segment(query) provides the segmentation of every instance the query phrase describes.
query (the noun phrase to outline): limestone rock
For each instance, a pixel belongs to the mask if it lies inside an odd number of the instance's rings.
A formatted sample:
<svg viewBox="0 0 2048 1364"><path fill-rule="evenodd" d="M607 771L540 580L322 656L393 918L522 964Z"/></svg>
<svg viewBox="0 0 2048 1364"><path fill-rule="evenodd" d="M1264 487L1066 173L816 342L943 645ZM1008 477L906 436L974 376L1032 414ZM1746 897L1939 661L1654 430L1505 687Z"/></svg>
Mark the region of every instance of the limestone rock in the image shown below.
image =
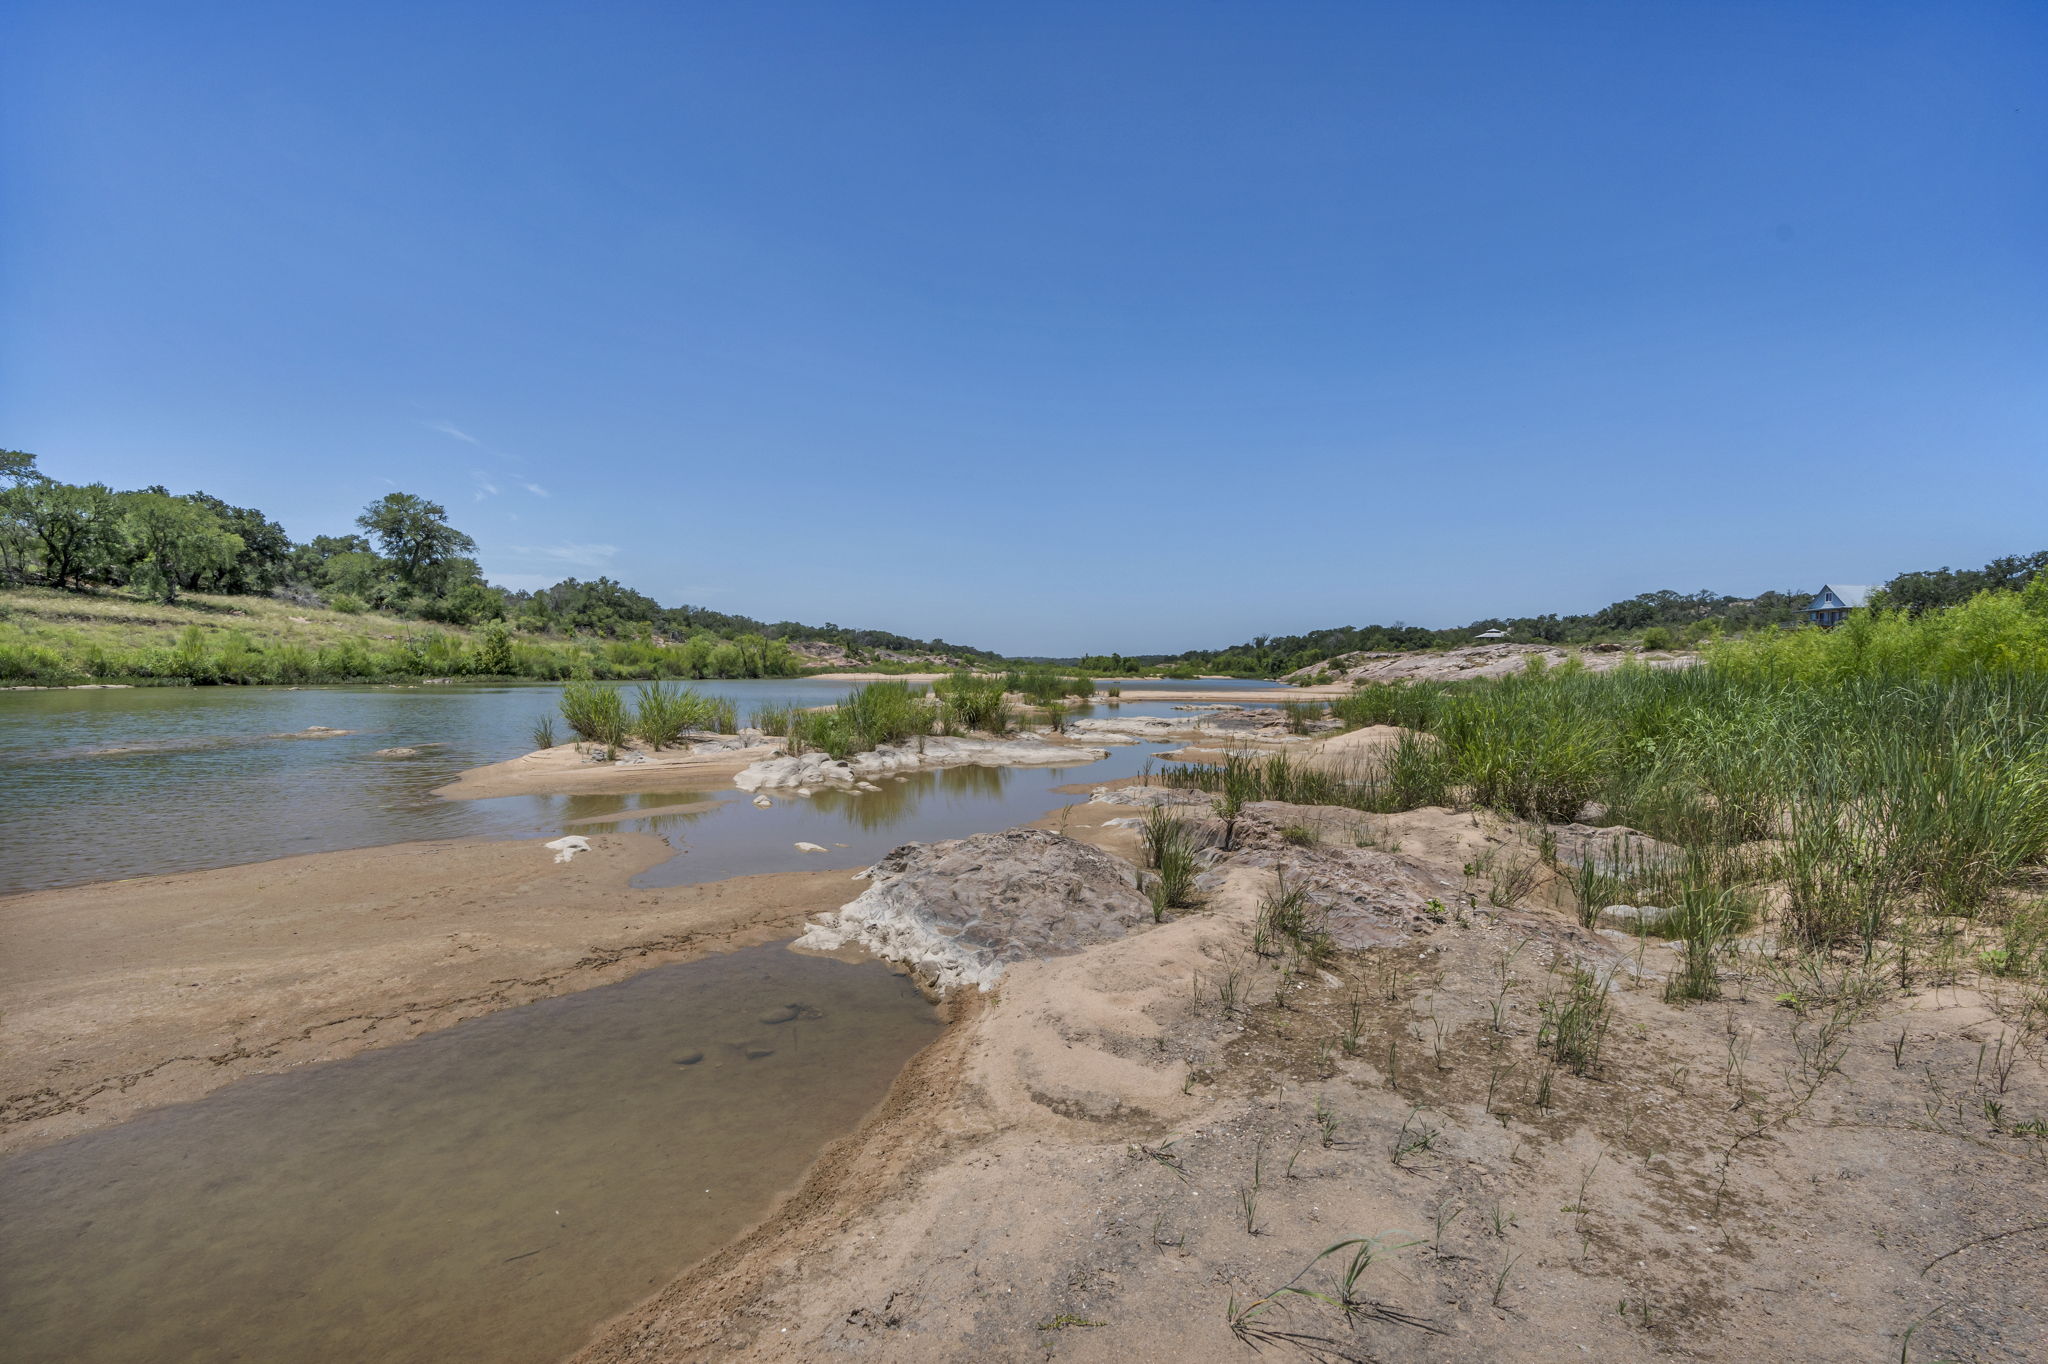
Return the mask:
<svg viewBox="0 0 2048 1364"><path fill-rule="evenodd" d="M911 769L956 766L987 766L991 767L1079 765L1107 757L1106 750L1053 743L1034 735L1005 739L984 739L964 737L930 737L900 745L887 745L840 760L819 752L765 759L754 763L734 776L735 784L744 790L783 787L806 788L828 785L842 789L859 789L876 776Z"/></svg>
<svg viewBox="0 0 2048 1364"><path fill-rule="evenodd" d="M928 844L908 844L893 851L869 872L870 888L849 904L812 924L797 945L829 952L850 943L908 967L921 982L943 994L962 987L992 988L1010 962L1071 954L1093 944L1118 939L1152 918L1149 900L1135 888L1133 868L1118 858L1051 831L1017 829Z"/></svg>

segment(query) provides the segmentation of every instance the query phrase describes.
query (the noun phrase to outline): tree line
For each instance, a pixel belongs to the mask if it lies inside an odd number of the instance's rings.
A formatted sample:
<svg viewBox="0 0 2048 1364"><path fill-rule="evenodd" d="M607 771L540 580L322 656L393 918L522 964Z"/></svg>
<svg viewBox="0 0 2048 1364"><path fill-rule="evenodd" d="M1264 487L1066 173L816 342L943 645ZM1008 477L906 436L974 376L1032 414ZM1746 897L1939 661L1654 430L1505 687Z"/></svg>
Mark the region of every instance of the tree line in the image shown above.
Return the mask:
<svg viewBox="0 0 2048 1364"><path fill-rule="evenodd" d="M1697 643L1709 638L1803 624L1812 590L1766 591L1747 598L1702 591L1686 594L1667 589L1638 594L1589 613L1482 619L1465 626L1436 630L1402 624L1337 627L1288 636L1261 636L1226 648L1132 658L1148 666L1248 676L1277 677L1342 654L1454 647L1472 643L1483 631L1503 630L1511 641L1574 644L1627 635L1655 648ZM1980 569L1942 569L1902 573L1887 581L1874 597L1872 606L1914 613L1961 604L1983 591L2020 591L2048 567L2048 550L2036 554L1998 558Z"/></svg>
<svg viewBox="0 0 2048 1364"><path fill-rule="evenodd" d="M162 486L119 492L103 483L67 484L40 472L31 453L0 450L0 584L128 588L171 605L187 592L274 595L354 614L372 610L463 627L496 623L530 634L603 638L656 646L674 641L694 676L740 676L799 671L804 663L786 647L791 640L836 644L858 659L876 650L954 658L998 659L989 651L876 630L763 621L695 606L665 606L604 576L587 583L571 578L536 591L510 591L486 583L475 558L475 540L451 524L445 506L407 492L389 492L356 517L357 534L320 535L296 544L279 523L254 508L238 507L203 492L175 495Z"/></svg>

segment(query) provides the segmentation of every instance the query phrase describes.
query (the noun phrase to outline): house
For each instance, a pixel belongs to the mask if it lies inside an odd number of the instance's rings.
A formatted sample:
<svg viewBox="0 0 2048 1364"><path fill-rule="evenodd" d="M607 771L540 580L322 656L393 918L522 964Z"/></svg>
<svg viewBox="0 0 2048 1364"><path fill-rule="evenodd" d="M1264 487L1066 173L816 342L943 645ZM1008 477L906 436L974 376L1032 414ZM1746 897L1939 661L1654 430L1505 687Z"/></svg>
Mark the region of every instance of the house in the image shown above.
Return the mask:
<svg viewBox="0 0 2048 1364"><path fill-rule="evenodd" d="M1474 636L1475 641L1490 641L1507 639L1510 635L1504 630L1492 629L1480 633Z"/></svg>
<svg viewBox="0 0 2048 1364"><path fill-rule="evenodd" d="M1824 585L1808 605L1807 612L1809 621L1824 628L1830 628L1841 623L1851 610L1865 607L1874 588L1866 585Z"/></svg>

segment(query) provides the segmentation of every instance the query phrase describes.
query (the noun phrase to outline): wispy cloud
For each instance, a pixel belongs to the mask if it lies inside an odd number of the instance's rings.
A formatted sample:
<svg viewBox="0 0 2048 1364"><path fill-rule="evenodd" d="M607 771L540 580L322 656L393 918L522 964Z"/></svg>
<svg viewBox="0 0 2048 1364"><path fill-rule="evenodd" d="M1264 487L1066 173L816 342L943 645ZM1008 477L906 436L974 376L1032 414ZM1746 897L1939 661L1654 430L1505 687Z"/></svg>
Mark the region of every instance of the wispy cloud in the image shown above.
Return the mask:
<svg viewBox="0 0 2048 1364"><path fill-rule="evenodd" d="M589 568L603 567L618 553L617 547L609 544L586 544L565 542L560 544L541 546L514 546L509 548L509 553L520 558L572 565Z"/></svg>
<svg viewBox="0 0 2048 1364"><path fill-rule="evenodd" d="M481 446L483 443L448 420L436 420L424 423L427 428L474 446Z"/></svg>
<svg viewBox="0 0 2048 1364"><path fill-rule="evenodd" d="M496 496L500 491L499 487L491 481L491 477L482 470L472 470L471 475L476 487L474 496L475 500L480 501L489 496Z"/></svg>
<svg viewBox="0 0 2048 1364"><path fill-rule="evenodd" d="M536 483L527 482L520 485L527 491L535 496L544 498L551 497L550 491Z"/></svg>

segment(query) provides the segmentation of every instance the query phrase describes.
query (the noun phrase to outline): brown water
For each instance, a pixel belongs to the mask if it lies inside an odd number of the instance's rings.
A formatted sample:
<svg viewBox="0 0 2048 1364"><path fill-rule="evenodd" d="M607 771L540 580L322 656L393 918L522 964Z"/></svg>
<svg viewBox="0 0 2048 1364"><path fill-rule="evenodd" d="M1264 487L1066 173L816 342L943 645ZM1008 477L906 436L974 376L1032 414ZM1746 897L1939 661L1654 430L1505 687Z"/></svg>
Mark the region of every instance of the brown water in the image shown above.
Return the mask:
<svg viewBox="0 0 2048 1364"><path fill-rule="evenodd" d="M830 1140L852 1130L937 1027L935 1013L906 981L875 962L858 965L795 954L778 944L653 970L619 983L491 1015L387 1050L238 1083L195 1103L173 1106L0 1163L0 1360L118 1364L165 1361L407 1362L556 1360L576 1349L594 1325L641 1299L769 1211ZM802 1010L791 1022L762 1022L793 1004Z"/></svg>

